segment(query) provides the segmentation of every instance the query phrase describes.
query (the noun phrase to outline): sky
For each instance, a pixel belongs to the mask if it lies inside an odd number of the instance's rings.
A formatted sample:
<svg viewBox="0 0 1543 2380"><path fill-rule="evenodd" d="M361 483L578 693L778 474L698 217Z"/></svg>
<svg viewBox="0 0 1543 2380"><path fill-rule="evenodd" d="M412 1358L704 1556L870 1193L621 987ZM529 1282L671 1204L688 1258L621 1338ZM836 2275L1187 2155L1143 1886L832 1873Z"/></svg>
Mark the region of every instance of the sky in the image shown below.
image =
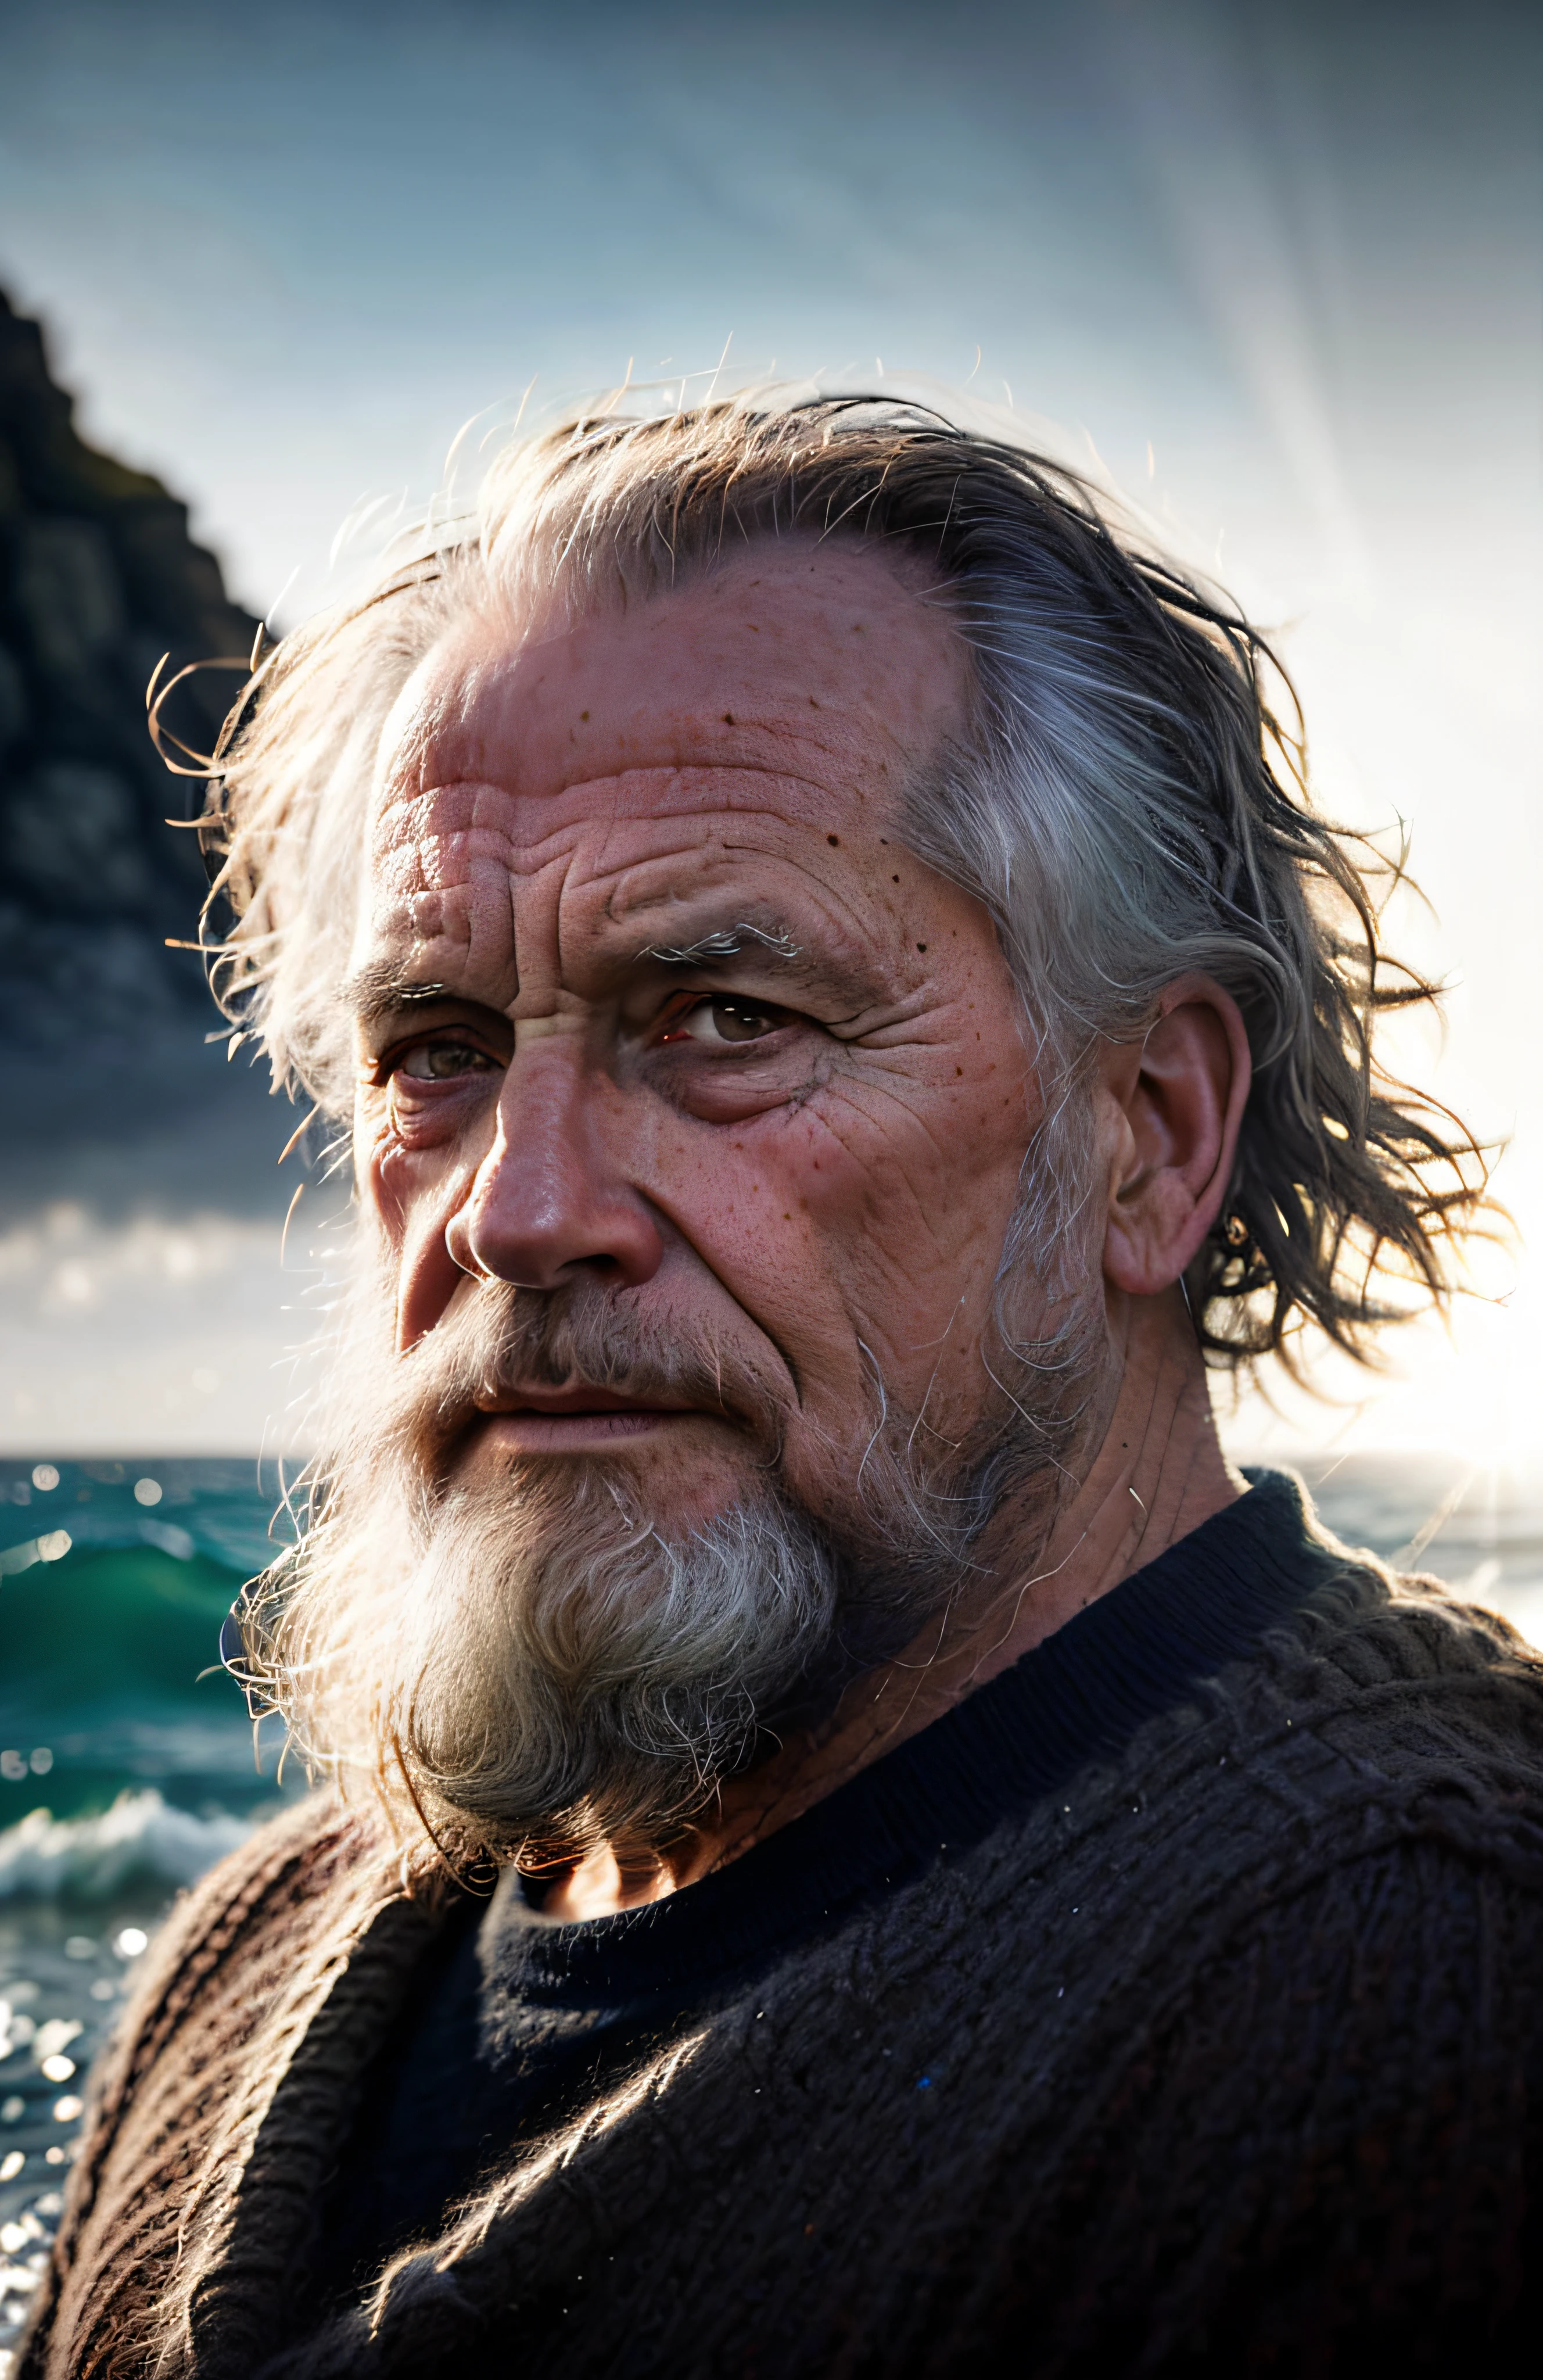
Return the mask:
<svg viewBox="0 0 1543 2380"><path fill-rule="evenodd" d="M962 391L1127 493L1188 564L1216 575L1280 636L1304 696L1321 800L1357 826L1406 830L1429 908L1403 905L1393 935L1452 983L1445 1042L1405 1057L1506 1147L1497 1183L1525 1232L1543 1228L1543 1094L1533 1019L1538 888L1539 199L1537 20L1524 6L1124 0L1007 7L608 6L566 12L483 0L263 6L0 0L0 286L47 324L55 372L77 393L85 433L176 488L241 601L286 626L339 583L328 559L345 519L423 500L458 429L620 382L741 373ZM243 1447L273 1424L297 1289L276 1274L276 1231L246 1217L98 1212L63 1183L51 1208L0 1235L0 1320L26 1358L28 1410L0 1406L0 1442L121 1441L130 1424L177 1446ZM1426 1337L1363 1413L1249 1412L1252 1435L1526 1446L1541 1440L1535 1294L1522 1257L1462 1318L1454 1346Z"/></svg>

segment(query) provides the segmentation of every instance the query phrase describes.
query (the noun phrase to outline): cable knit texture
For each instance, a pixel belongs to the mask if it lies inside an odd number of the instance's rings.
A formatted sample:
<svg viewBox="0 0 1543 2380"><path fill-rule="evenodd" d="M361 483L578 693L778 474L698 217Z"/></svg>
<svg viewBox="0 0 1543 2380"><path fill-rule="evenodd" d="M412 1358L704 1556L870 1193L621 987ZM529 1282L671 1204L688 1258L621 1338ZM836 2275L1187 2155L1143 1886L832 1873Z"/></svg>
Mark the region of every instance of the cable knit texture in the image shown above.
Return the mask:
<svg viewBox="0 0 1543 2380"><path fill-rule="evenodd" d="M323 2375L853 2375L1359 2373L1372 2345L1417 2368L1500 2370L1530 2322L1528 2158L1537 2159L1543 1973L1543 1667L1508 1628L1428 1585L1349 1566L1263 1645L1137 1734L1122 1755L830 1931L653 2044L628 2075L553 2133L521 2143L439 2236L395 2257L350 2303L322 2313L299 2286L321 2184L347 2136L360 2080L445 1917L443 1898L408 1899L370 1820L318 1800L277 1820L181 1903L99 2075L58 2245L17 2380L323 2380Z"/></svg>

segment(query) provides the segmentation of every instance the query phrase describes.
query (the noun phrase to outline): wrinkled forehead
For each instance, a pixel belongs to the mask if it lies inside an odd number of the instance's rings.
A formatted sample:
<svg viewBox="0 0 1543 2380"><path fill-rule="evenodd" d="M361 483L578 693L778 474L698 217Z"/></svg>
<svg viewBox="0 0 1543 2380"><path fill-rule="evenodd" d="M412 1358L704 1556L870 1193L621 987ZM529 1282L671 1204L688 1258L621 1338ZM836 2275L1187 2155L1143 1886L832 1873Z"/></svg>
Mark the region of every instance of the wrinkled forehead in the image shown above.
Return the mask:
<svg viewBox="0 0 1543 2380"><path fill-rule="evenodd" d="M966 651L919 567L865 548L794 540L764 545L644 601L616 601L573 618L553 613L520 620L494 611L459 622L419 665L398 700L383 735L375 813L457 786L496 786L523 804L539 800L553 824L565 809L578 817L601 795L610 810L742 806L748 780L776 778L822 809L837 797L861 808L892 801L900 781L958 726L968 693Z"/></svg>

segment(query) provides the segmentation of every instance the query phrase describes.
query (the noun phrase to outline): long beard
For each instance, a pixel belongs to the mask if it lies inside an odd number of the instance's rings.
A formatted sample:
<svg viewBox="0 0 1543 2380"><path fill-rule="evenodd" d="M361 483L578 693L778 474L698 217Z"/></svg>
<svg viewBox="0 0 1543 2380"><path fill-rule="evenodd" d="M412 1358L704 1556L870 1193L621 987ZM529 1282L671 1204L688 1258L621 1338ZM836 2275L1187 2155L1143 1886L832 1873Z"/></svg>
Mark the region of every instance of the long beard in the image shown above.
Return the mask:
<svg viewBox="0 0 1543 2380"><path fill-rule="evenodd" d="M756 1761L786 1729L830 1709L851 1677L894 1654L981 1574L977 1548L1003 1500L1050 1512L1077 1411L1067 1391L1081 1365L1018 1366L1012 1390L966 1447L946 1447L874 1384L867 1451L839 1508L817 1512L789 1492L782 1472L782 1414L763 1382L687 1323L590 1283L544 1295L492 1284L467 1291L441 1325L403 1359L378 1344L386 1284L368 1268L351 1291L327 1408L330 1443L312 1465L311 1520L298 1548L251 1590L245 1626L252 1689L281 1712L304 1759L344 1782L368 1777L414 1836L413 1819L455 1864L488 1856L534 1868L576 1858L602 1840L626 1851L658 1851L705 1812L723 1779ZM638 1474L623 1459L524 1458L492 1473L458 1477L456 1454L482 1397L512 1383L575 1381L722 1410L739 1443L731 1499L704 1521L673 1528L649 1511Z"/></svg>

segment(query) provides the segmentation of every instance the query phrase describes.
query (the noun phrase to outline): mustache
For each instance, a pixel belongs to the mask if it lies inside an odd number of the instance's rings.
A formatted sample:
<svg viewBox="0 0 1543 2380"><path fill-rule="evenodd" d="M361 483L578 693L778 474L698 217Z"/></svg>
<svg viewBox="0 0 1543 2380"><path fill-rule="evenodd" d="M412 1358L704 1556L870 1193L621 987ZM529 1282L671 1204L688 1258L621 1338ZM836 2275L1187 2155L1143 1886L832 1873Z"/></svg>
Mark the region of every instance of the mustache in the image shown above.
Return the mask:
<svg viewBox="0 0 1543 2380"><path fill-rule="evenodd" d="M586 1280L544 1292L484 1281L474 1285L408 1353L399 1366L395 1434L415 1444L419 1456L443 1462L486 1412L529 1390L590 1388L638 1400L685 1405L720 1416L763 1442L772 1458L781 1449L787 1390L752 1364L734 1339L693 1318Z"/></svg>

